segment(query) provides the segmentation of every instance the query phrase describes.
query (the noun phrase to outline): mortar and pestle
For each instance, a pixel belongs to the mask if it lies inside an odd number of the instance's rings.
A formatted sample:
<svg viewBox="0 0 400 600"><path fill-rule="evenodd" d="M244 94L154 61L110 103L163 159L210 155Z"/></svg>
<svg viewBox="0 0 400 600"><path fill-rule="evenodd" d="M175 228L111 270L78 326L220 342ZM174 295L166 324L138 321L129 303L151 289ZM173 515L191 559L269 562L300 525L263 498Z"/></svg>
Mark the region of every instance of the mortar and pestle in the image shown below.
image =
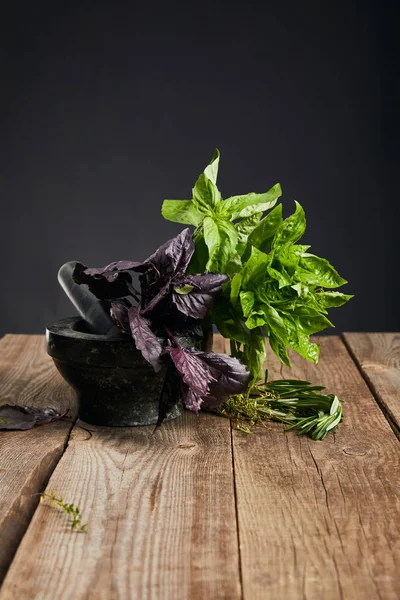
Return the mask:
<svg viewBox="0 0 400 600"><path fill-rule="evenodd" d="M89 290L87 285L74 283L73 274L76 262L68 262L61 267L58 274L58 281L81 316L65 318L47 326L46 331L47 352L52 357L56 367L65 380L74 388L77 394L79 418L89 423L106 426L134 426L156 424L158 417L159 400L165 376L165 368L156 373L144 359L130 336L122 332L115 324L110 315L108 302L98 300ZM210 345L210 339L187 338L184 342L188 346ZM176 405L170 412L167 419L172 419L181 415L183 409L182 405Z"/></svg>

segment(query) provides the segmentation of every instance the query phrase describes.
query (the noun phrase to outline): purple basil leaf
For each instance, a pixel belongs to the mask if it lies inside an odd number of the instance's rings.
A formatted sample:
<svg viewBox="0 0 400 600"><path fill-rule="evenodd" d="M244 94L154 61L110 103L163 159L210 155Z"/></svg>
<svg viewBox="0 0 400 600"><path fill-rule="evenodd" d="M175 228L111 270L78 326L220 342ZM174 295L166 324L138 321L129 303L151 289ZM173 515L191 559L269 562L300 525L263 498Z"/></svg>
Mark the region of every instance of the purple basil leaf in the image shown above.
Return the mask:
<svg viewBox="0 0 400 600"><path fill-rule="evenodd" d="M154 253L147 259L146 263L152 263L161 274L165 277L171 277L176 273L181 272L185 272L188 265L194 252L194 242L189 228L186 228L179 234L164 244Z"/></svg>
<svg viewBox="0 0 400 600"><path fill-rule="evenodd" d="M184 289L184 286L193 286L193 289L187 293L180 293L173 290L172 300L180 312L193 318L200 319L204 318L210 308L214 305L223 285L228 279L227 275L217 274L200 274L192 276L186 276L173 281L175 287L179 289Z"/></svg>
<svg viewBox="0 0 400 600"><path fill-rule="evenodd" d="M120 329L126 333L132 334L131 333L129 322L128 312L129 308L124 302L120 301L112 301L110 311L111 316L116 324Z"/></svg>
<svg viewBox="0 0 400 600"><path fill-rule="evenodd" d="M73 275L74 281L79 284L84 284L88 285L90 292L94 294L98 299L119 299L130 294L129 286L132 280L130 274L126 272L116 272L110 275L93 275L87 273L87 267L80 263L76 263Z"/></svg>
<svg viewBox="0 0 400 600"><path fill-rule="evenodd" d="M190 389L188 388L185 394L184 399L185 407L190 410L196 414L199 412L201 405L203 401L202 397L197 394Z"/></svg>
<svg viewBox="0 0 400 600"><path fill-rule="evenodd" d="M201 396L207 395L209 392L209 383L214 382L214 378L211 376L210 371L206 364L196 355L196 351L184 348L176 342L174 346L167 347L164 349L164 353L169 354L174 362L177 370L182 377L184 382L192 391Z"/></svg>
<svg viewBox="0 0 400 600"><path fill-rule="evenodd" d="M158 419L155 430L160 426L170 410L179 402L182 400L182 381L172 360L170 360L168 365L159 402L159 410Z"/></svg>
<svg viewBox="0 0 400 600"><path fill-rule="evenodd" d="M45 424L59 420L67 414L68 410L66 412L62 413L51 407L41 407L21 406L21 408L29 414L33 416L37 425Z"/></svg>
<svg viewBox="0 0 400 600"><path fill-rule="evenodd" d="M124 271L131 270L141 272L145 271L151 267L148 262L122 261L113 262L102 268L86 268L85 273L89 275L102 275L105 273L117 271Z"/></svg>
<svg viewBox="0 0 400 600"><path fill-rule="evenodd" d="M31 429L33 426L52 422L53 421L61 419L66 413L62 414L56 410L50 407L42 408L6 404L1 406L0 407L0 429L17 430L24 430Z"/></svg>
<svg viewBox="0 0 400 600"><path fill-rule="evenodd" d="M196 355L209 367L211 374L214 378L215 382L210 384L210 394L204 399L207 406L214 408L223 403L230 395L242 393L246 391L251 376L246 367L236 358L223 354L199 352Z"/></svg>
<svg viewBox="0 0 400 600"><path fill-rule="evenodd" d="M158 292L144 307L141 312L144 314L147 312L149 312L155 308L159 302L165 298L168 294L171 288L171 285L172 284L168 283L162 287Z"/></svg>
<svg viewBox="0 0 400 600"><path fill-rule="evenodd" d="M128 314L130 329L135 342L136 346L141 352L146 361L148 361L153 367L157 373L162 367L161 355L163 348L157 336L153 333L147 320L142 317L140 313L140 306L129 308Z"/></svg>

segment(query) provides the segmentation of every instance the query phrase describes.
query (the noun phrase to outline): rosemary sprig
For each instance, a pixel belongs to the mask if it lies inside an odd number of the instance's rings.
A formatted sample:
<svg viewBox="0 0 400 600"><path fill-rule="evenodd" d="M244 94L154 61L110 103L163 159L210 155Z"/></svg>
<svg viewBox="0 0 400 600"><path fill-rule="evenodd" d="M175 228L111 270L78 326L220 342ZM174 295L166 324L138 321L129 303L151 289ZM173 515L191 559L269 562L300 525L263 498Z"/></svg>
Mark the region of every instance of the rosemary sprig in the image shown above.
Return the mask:
<svg viewBox="0 0 400 600"><path fill-rule="evenodd" d="M323 440L330 431L334 431L343 418L342 401L334 394L322 395L323 386L316 386L307 381L299 380L279 380L253 385L247 393L232 396L217 410L218 414L230 418L236 425L238 429L246 433L251 433L251 428L257 426L265 426L266 421L273 420L290 424L286 431L297 430L299 435L307 434L314 440Z"/></svg>
<svg viewBox="0 0 400 600"><path fill-rule="evenodd" d="M79 507L71 503L69 504L64 502L64 496L62 495L58 499L54 491L49 492L48 494L46 490L40 495L40 502L44 502L46 498L49 499L49 506L58 506L67 516L72 518L71 525L71 530L78 532L87 532L87 524L82 524L81 519L81 515Z"/></svg>

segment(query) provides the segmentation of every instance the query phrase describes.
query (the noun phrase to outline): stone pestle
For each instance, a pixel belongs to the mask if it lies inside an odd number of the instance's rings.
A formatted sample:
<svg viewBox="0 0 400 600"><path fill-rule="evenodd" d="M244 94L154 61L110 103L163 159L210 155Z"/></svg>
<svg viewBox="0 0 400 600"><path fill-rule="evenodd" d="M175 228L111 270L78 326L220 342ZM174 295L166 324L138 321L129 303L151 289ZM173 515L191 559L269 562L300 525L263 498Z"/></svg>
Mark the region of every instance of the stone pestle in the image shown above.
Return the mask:
<svg viewBox="0 0 400 600"><path fill-rule="evenodd" d="M89 290L87 284L76 284L73 279L73 272L77 261L71 261L66 263L59 269L58 276L59 283L70 300L85 321L88 329L90 333L111 337L123 337L122 333L116 325L110 315L110 303L96 298Z"/></svg>

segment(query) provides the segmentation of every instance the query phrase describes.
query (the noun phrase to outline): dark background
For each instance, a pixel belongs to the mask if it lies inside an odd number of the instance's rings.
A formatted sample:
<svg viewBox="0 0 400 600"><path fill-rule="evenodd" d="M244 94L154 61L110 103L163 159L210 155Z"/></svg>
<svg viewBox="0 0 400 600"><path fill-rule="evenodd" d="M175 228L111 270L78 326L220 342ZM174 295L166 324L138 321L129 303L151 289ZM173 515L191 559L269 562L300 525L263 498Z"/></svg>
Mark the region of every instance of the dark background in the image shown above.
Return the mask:
<svg viewBox="0 0 400 600"><path fill-rule="evenodd" d="M311 243L313 252L329 259L350 283L342 290L357 295L348 305L331 313L338 330L394 330L400 326L397 306L398 274L397 197L394 179L398 161L398 94L394 61L395 18L388 5L360 2L305 2L146 3L67 3L20 5L3 10L1 119L1 259L0 332L42 333L47 322L75 313L56 281L57 268L67 260L78 260L95 267L119 259L142 259L182 227L162 220L159 209L164 198L188 199L194 181L209 161L216 145L222 152L219 185L224 196L252 191L265 191L279 180L283 188L284 213L292 213L294 197L304 206L309 223L304 243Z"/></svg>

